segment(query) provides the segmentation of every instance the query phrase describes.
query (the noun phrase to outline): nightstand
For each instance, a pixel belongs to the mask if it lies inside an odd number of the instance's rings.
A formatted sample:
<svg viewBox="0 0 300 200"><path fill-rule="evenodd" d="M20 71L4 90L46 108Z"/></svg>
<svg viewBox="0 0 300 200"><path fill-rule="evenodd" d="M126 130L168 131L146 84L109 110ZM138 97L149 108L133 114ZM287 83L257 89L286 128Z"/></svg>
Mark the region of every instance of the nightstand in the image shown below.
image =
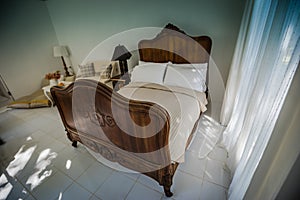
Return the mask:
<svg viewBox="0 0 300 200"><path fill-rule="evenodd" d="M108 80L108 82L111 81L112 83L113 89L116 91L120 89L122 87L126 85L130 82L130 80L129 76L125 77L120 75L113 77Z"/></svg>
<svg viewBox="0 0 300 200"><path fill-rule="evenodd" d="M54 87L51 85L47 85L49 86L46 86L42 88L44 93L44 94L51 103L51 107L55 105L54 104L50 91L51 87ZM60 87L66 87L72 83L73 82L65 81L60 81L65 85Z"/></svg>
<svg viewBox="0 0 300 200"><path fill-rule="evenodd" d="M50 88L53 86L49 85L47 86L46 86L42 88L44 93L44 94L51 103L51 108L53 106L53 102L50 92Z"/></svg>

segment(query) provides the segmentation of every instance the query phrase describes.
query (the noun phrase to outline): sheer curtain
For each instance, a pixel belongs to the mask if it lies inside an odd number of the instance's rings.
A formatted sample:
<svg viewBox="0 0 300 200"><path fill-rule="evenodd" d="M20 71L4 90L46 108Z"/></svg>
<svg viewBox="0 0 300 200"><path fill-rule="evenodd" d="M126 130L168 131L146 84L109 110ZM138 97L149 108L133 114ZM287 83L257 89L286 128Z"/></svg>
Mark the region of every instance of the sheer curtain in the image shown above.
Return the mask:
<svg viewBox="0 0 300 200"><path fill-rule="evenodd" d="M292 79L299 62L300 52L299 38L300 32L300 0L288 0L284 1L276 0L248 0L243 17L236 48L227 84L220 118L223 125L227 126L223 134L222 144L227 148L229 157L227 164L233 175L233 179L228 192L229 199L242 199L247 189L258 164L268 143Z"/></svg>

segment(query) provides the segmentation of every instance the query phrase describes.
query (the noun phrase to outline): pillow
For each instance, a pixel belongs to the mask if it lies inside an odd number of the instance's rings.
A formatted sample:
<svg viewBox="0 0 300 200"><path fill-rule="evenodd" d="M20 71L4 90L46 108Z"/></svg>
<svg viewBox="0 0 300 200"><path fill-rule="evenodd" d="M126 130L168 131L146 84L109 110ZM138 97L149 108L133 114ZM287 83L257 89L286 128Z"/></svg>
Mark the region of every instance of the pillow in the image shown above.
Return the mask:
<svg viewBox="0 0 300 200"><path fill-rule="evenodd" d="M94 65L93 63L88 63L84 65L79 65L79 70L80 70L79 74L81 74L78 76L85 77L90 77L95 76L95 72Z"/></svg>
<svg viewBox="0 0 300 200"><path fill-rule="evenodd" d="M155 62L151 62L143 61L139 60L138 63L138 65L149 64L154 64L152 63L157 64ZM169 62L161 63L157 63L160 64L166 64L171 63L170 60Z"/></svg>
<svg viewBox="0 0 300 200"><path fill-rule="evenodd" d="M163 83L163 80L167 64L155 63L147 63L145 64L139 65L134 68L131 74L131 82L145 82L161 84Z"/></svg>
<svg viewBox="0 0 300 200"><path fill-rule="evenodd" d="M206 81L207 67L207 63L202 63L200 64L169 64L167 68L165 77L163 83L166 85L183 87L195 90L202 92L206 92Z"/></svg>

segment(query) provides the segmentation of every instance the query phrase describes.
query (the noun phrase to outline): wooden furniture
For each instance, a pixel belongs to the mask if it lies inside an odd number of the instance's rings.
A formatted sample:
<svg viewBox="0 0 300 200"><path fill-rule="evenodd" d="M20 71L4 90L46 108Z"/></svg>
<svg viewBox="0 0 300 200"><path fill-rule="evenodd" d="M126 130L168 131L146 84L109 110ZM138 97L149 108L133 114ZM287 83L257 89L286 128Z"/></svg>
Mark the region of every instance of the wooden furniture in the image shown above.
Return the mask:
<svg viewBox="0 0 300 200"><path fill-rule="evenodd" d="M47 86L43 87L42 89L44 94L50 102L50 104L51 108L54 104L52 100L52 97L49 95L47 94L50 93L50 90L52 86L50 85Z"/></svg>
<svg viewBox="0 0 300 200"><path fill-rule="evenodd" d="M128 74L125 75L127 75L124 79L124 76L120 75L110 78L109 81L113 82L112 83L112 85L115 91L117 91L122 87L128 84L128 83L130 79L128 76Z"/></svg>
<svg viewBox="0 0 300 200"><path fill-rule="evenodd" d="M43 92L44 94L50 102L52 104L49 106L54 106L54 102L53 102L51 94L50 96L50 91L51 87L54 87L51 85L46 86L42 87ZM71 84L73 82L65 81L61 81L62 84L63 82L63 88L64 88Z"/></svg>
<svg viewBox="0 0 300 200"><path fill-rule="evenodd" d="M179 163L171 161L169 149L170 119L169 113L165 109L153 102L139 101L128 99L120 95L109 87L102 83L91 80L80 79L65 89L54 87L51 88L51 93L56 104L66 130L68 138L72 141L72 145L76 147L78 141L112 162L116 162L125 167L135 171L140 172L156 180L159 184L163 186L166 196L172 196L171 188L173 176ZM208 63L211 46L211 40L208 36L190 37L173 25L169 24L153 40L141 40L138 45L141 60L151 62L166 62L171 61L174 63ZM146 135L150 132L156 132L150 138ZM156 126L148 126L150 122ZM188 142L189 143L192 137L191 133ZM134 137L135 133L141 137ZM193 127L193 133L197 124ZM160 130L156 129L161 126Z"/></svg>

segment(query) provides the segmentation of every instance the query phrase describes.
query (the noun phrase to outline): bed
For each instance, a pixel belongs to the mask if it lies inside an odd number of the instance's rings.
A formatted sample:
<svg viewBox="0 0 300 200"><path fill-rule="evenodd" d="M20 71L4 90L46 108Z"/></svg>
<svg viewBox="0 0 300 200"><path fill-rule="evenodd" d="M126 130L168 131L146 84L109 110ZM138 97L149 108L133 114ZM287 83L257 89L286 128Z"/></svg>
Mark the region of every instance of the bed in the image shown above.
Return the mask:
<svg viewBox="0 0 300 200"><path fill-rule="evenodd" d="M126 168L146 175L154 179L163 186L166 197L172 196L171 188L173 176L179 164L184 162L184 152L190 143L202 112L206 111L207 81L208 65L212 42L210 38L206 36L191 37L172 24L168 24L155 38L148 40L141 40L138 44L140 58L139 65L132 71L130 83L117 91L98 81L87 79L79 79L66 88L52 87L51 93L56 104L67 133L68 138L72 141L72 145L76 147L79 142L111 162L115 162ZM203 70L205 80L197 81L198 77L188 78L196 74L198 68ZM182 87L186 85L193 88Z"/></svg>

